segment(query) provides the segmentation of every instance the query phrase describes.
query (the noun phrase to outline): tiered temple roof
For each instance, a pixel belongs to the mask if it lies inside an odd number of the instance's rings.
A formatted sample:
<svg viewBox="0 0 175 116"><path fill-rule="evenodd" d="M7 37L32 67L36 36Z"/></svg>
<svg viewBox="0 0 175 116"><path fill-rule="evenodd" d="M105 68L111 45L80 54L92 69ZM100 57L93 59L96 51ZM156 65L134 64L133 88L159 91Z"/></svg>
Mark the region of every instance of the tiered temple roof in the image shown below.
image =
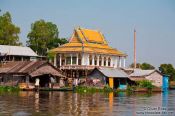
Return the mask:
<svg viewBox="0 0 175 116"><path fill-rule="evenodd" d="M60 53L83 53L81 52L88 53L102 54L113 55L122 56L126 56L126 54L125 54L120 51L109 46L102 33L96 30L92 30L81 28L76 28L73 33L72 37L70 39L69 43L65 44L61 46L51 50L51 52Z"/></svg>

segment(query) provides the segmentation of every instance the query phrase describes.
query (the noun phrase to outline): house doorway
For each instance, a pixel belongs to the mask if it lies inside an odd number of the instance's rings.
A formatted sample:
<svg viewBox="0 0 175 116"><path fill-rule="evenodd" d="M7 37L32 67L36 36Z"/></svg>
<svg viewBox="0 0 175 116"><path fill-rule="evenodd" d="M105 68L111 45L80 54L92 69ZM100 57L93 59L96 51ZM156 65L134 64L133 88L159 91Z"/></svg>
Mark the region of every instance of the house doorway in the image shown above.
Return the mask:
<svg viewBox="0 0 175 116"><path fill-rule="evenodd" d="M43 75L35 77L35 81L37 77L38 79L39 77L39 87L49 87L50 80L50 76L48 74L44 74L46 75Z"/></svg>

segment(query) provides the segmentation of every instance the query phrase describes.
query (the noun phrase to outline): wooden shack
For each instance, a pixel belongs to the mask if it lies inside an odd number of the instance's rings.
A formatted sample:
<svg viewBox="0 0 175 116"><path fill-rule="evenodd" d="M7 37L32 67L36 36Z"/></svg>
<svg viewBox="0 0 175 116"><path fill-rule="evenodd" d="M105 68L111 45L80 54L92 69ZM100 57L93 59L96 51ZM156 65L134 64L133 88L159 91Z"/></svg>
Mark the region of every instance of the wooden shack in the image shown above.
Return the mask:
<svg viewBox="0 0 175 116"><path fill-rule="evenodd" d="M40 80L39 85L41 88L48 87L51 82L51 78L55 80L55 86L57 85L59 86L60 79L65 78L65 77L66 76L62 75L62 72L56 68L51 64L46 61L16 61L12 62L9 62L5 64L3 64L0 68L0 84L6 86L15 86L19 85L21 89L22 88L34 88L34 85L37 77Z"/></svg>
<svg viewBox="0 0 175 116"><path fill-rule="evenodd" d="M101 80L99 81L105 85L107 84L112 88L118 89L117 88L121 89L125 89L127 88L127 84L129 80L128 77L128 75L122 70L118 68L96 68L88 75L88 79L89 78L93 80L95 79L96 80Z"/></svg>
<svg viewBox="0 0 175 116"><path fill-rule="evenodd" d="M146 70L138 69L134 69L132 73L129 75L129 79L136 82L138 81L145 80L150 80L148 81L152 82L153 85L157 87L162 87L163 85L163 79L164 77L163 76L159 71L155 70Z"/></svg>

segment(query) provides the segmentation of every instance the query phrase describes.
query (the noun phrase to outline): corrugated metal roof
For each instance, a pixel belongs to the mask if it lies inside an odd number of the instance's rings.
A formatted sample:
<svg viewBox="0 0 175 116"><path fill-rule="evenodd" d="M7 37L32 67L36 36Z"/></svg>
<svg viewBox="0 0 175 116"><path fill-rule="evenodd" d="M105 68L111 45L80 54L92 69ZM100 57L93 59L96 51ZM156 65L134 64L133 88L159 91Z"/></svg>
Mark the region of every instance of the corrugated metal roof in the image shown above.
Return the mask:
<svg viewBox="0 0 175 116"><path fill-rule="evenodd" d="M32 49L28 47L16 46L2 45L0 45L0 53L3 54L11 55L22 56L36 56L34 57L38 56Z"/></svg>
<svg viewBox="0 0 175 116"><path fill-rule="evenodd" d="M28 73L32 71L32 70L37 68L41 66L43 64L47 62L45 61L16 61L12 62L9 62L5 64L3 64L0 68L0 73Z"/></svg>
<svg viewBox="0 0 175 116"><path fill-rule="evenodd" d="M128 78L128 76L123 70L116 68L99 68L98 70L104 74L105 76L109 77L118 78L116 77L124 78Z"/></svg>
<svg viewBox="0 0 175 116"><path fill-rule="evenodd" d="M132 76L136 77L136 76L140 77L141 76L146 76L154 72L156 70L146 70L138 69L134 69L133 73L129 75L129 76L133 77Z"/></svg>

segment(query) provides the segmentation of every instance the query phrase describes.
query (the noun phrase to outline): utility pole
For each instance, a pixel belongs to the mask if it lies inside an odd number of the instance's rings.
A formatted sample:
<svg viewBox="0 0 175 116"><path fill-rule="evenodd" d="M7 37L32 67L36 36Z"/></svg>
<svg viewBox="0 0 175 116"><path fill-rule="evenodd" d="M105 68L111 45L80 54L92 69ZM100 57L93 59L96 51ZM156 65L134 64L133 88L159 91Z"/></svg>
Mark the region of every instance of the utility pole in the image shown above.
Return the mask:
<svg viewBox="0 0 175 116"><path fill-rule="evenodd" d="M134 28L134 68L136 68L136 30Z"/></svg>

